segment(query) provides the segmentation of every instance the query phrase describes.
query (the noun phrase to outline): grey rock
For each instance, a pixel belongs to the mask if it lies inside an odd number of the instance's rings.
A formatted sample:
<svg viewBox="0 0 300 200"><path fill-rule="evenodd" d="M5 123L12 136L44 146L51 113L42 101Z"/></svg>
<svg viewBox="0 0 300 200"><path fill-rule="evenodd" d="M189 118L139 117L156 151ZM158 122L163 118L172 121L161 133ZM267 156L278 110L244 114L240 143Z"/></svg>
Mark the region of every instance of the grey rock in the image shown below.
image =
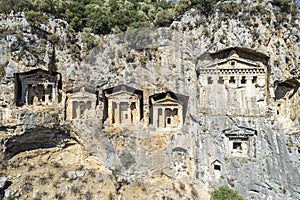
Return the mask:
<svg viewBox="0 0 300 200"><path fill-rule="evenodd" d="M6 72L5 75L5 79L10 80L12 80L14 78L14 74L17 70L17 67L15 66L15 62L11 60L8 64L5 71Z"/></svg>
<svg viewBox="0 0 300 200"><path fill-rule="evenodd" d="M67 172L67 175L69 179L73 180L77 179L77 177L76 172L72 171L68 171L70 172Z"/></svg>
<svg viewBox="0 0 300 200"><path fill-rule="evenodd" d="M85 171L83 170L79 170L81 171L76 171L77 178L78 177L83 177L85 175Z"/></svg>
<svg viewBox="0 0 300 200"><path fill-rule="evenodd" d="M7 177L3 176L1 177L0 178L0 189L3 189L5 186L7 182Z"/></svg>

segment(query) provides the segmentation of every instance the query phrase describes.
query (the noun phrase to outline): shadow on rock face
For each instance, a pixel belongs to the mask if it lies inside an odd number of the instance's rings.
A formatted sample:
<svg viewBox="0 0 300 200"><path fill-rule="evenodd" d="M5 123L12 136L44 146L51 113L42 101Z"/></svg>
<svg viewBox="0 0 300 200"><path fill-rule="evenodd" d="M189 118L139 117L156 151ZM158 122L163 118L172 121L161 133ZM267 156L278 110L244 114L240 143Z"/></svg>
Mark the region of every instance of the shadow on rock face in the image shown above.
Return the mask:
<svg viewBox="0 0 300 200"><path fill-rule="evenodd" d="M67 141L72 140L72 137L66 132L57 129L51 128L42 127L38 127L38 128L31 129L26 131L22 134L20 135L16 135L9 138L4 142L5 146L4 155L4 159L8 160L17 154L27 151L46 148L53 148L62 145Z"/></svg>
<svg viewBox="0 0 300 200"><path fill-rule="evenodd" d="M3 199L4 198L5 190L13 183L10 181L6 181L3 187L0 188L0 199Z"/></svg>

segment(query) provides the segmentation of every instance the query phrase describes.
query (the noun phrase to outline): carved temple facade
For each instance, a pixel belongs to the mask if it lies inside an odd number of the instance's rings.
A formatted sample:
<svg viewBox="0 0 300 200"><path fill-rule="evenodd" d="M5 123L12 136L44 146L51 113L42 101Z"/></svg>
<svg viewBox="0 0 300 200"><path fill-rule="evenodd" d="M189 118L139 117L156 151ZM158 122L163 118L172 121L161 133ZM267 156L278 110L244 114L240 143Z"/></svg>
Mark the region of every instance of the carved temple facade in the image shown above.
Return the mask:
<svg viewBox="0 0 300 200"><path fill-rule="evenodd" d="M197 67L197 72L200 89L199 96L199 110L202 115L232 115L255 116L259 116L264 115L268 98L268 69L267 65L268 61L268 56L249 49L233 47L214 53L209 54L209 56L201 60Z"/></svg>
<svg viewBox="0 0 300 200"><path fill-rule="evenodd" d="M61 79L61 75L56 72L51 72L40 69L35 69L37 70L32 70L27 72L21 73L15 73L15 101L17 106L27 105L44 106L49 106L57 104L61 101L61 96L60 91L62 86Z"/></svg>
<svg viewBox="0 0 300 200"><path fill-rule="evenodd" d="M265 112L268 99L268 56L246 48L232 47L208 55L199 59L197 66L197 75L199 85L198 100L197 106L200 116L208 115L213 116L217 115L224 116L263 116ZM179 128L184 126L187 111L188 101L188 96L167 92L143 97L143 91L123 84L103 90L102 94L97 94L94 90L84 87L76 88L66 92L65 107L65 120L91 119L97 117L96 107L101 104L100 108L103 113L102 122L114 126L151 125L156 128L163 130L170 130ZM61 102L62 79L60 73L56 72L52 72L40 69L15 74L15 101L18 106L28 105L43 106L50 106L55 105ZM97 98L101 95L101 100ZM232 145L234 148L237 144ZM144 98L147 99L145 103Z"/></svg>
<svg viewBox="0 0 300 200"><path fill-rule="evenodd" d="M96 118L96 104L97 100L95 91L92 89L83 87L81 88L77 88L71 91L67 92L66 111L66 116L67 120L86 119L92 119Z"/></svg>
<svg viewBox="0 0 300 200"><path fill-rule="evenodd" d="M163 129L170 129L182 127L184 123L186 108L188 97L170 92L165 93L157 94L156 94L149 97L150 99L150 123L154 125L155 127Z"/></svg>
<svg viewBox="0 0 300 200"><path fill-rule="evenodd" d="M224 141L226 150L227 150L227 156L232 157L255 157L256 155L256 141L257 131L249 128L243 127L240 127L236 128L223 130L223 134L225 135Z"/></svg>
<svg viewBox="0 0 300 200"><path fill-rule="evenodd" d="M143 92L134 88L124 85L120 85L115 87L107 89L103 91L104 103L104 116L103 120L107 120L108 123L112 125L119 125L138 124L143 117Z"/></svg>

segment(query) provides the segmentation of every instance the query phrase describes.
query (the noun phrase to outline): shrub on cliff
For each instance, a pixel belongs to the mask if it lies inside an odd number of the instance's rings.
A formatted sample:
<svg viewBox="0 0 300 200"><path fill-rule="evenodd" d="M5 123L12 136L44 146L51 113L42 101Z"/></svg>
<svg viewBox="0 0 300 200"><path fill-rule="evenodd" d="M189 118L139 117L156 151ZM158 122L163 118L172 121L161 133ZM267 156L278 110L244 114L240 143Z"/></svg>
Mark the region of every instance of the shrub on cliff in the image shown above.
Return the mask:
<svg viewBox="0 0 300 200"><path fill-rule="evenodd" d="M122 152L120 156L119 157L123 166L127 169L128 168L135 163L135 159L131 153L129 152Z"/></svg>
<svg viewBox="0 0 300 200"><path fill-rule="evenodd" d="M48 17L42 13L41 12L29 11L25 13L25 15L28 22L30 24L34 26L39 27L41 23L42 24L47 24L48 22Z"/></svg>
<svg viewBox="0 0 300 200"><path fill-rule="evenodd" d="M213 192L211 196L212 200L246 200L243 197L238 194L238 192L234 190L227 186L222 186L213 191Z"/></svg>
<svg viewBox="0 0 300 200"><path fill-rule="evenodd" d="M2 79L5 73L4 68L1 64L0 66L0 81Z"/></svg>

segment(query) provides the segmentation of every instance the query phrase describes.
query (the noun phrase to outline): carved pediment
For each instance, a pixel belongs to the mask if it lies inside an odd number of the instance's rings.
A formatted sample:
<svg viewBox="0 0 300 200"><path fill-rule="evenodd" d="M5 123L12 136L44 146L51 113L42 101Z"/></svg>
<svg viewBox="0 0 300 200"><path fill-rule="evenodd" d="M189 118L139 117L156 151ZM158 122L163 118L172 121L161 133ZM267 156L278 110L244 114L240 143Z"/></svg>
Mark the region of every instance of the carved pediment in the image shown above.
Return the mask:
<svg viewBox="0 0 300 200"><path fill-rule="evenodd" d="M48 74L50 73L48 72L40 69L32 71L23 73L24 74L19 74L19 77L21 81L28 81L45 82L47 81L52 82L56 82L57 78L55 75Z"/></svg>
<svg viewBox="0 0 300 200"><path fill-rule="evenodd" d="M261 67L256 64L258 63L248 61L240 58L230 58L225 60L227 61L225 62L219 62L217 68L220 69L251 69Z"/></svg>
<svg viewBox="0 0 300 200"><path fill-rule="evenodd" d="M110 99L113 98L130 99L135 98L133 99L139 98L139 95L135 94L125 91L119 91L111 94L105 94L106 97Z"/></svg>
<svg viewBox="0 0 300 200"><path fill-rule="evenodd" d="M171 99L164 99L156 101L152 104L156 105L154 104L180 104L177 100Z"/></svg>
<svg viewBox="0 0 300 200"><path fill-rule="evenodd" d="M257 69L261 70L265 68L268 62L269 57L268 56L250 49L237 47L233 47L226 49L213 53L210 54L210 58L209 60L205 60L205 62L201 60L199 65L197 68L197 72L200 73L204 71L211 70L250 70Z"/></svg>
<svg viewBox="0 0 300 200"><path fill-rule="evenodd" d="M75 89L71 92L68 92L72 99L85 100L91 100L95 101L96 99L96 94L91 91L92 90L87 90L87 89L83 87L79 89Z"/></svg>
<svg viewBox="0 0 300 200"><path fill-rule="evenodd" d="M143 92L140 90L138 90L129 86L122 84L123 85L118 85L114 87L110 88L107 89L103 91L103 95L107 98L121 98L119 97L123 96L122 99L138 98L139 99L143 96Z"/></svg>
<svg viewBox="0 0 300 200"><path fill-rule="evenodd" d="M257 131L253 129L247 128L236 128L232 129L231 128L223 130L223 134L224 133L226 137L247 137L256 135Z"/></svg>
<svg viewBox="0 0 300 200"><path fill-rule="evenodd" d="M74 100L89 100L96 101L96 96L92 94L88 93L84 93L80 92L81 93L71 94L71 99Z"/></svg>
<svg viewBox="0 0 300 200"><path fill-rule="evenodd" d="M175 104L182 105L180 104L182 103L177 100L171 97L170 94L166 94L166 96L164 98L160 99L154 100L154 98L152 98L152 103L153 105L162 104Z"/></svg>

